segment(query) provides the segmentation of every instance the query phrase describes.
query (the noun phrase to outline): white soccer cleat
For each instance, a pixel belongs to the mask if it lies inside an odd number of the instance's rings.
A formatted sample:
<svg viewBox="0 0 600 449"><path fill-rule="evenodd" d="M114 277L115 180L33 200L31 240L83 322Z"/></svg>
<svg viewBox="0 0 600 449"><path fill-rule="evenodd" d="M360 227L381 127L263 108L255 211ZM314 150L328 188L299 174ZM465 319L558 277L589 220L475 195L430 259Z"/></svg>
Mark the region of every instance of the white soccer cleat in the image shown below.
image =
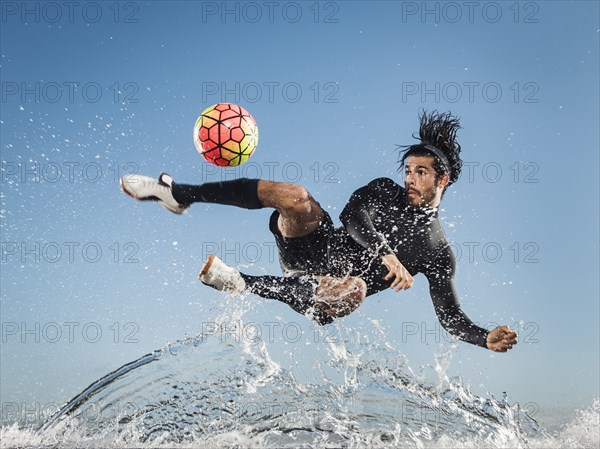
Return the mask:
<svg viewBox="0 0 600 449"><path fill-rule="evenodd" d="M218 257L214 255L209 255L200 272L199 279L204 283L220 291L224 291L236 294L241 294L246 288L246 284L239 271L227 265Z"/></svg>
<svg viewBox="0 0 600 449"><path fill-rule="evenodd" d="M156 201L168 210L176 214L182 214L190 205L180 205L172 195L172 187L173 181L170 175L161 172L158 180L147 176L132 174L124 176L120 179L120 185L123 192L135 199L142 201Z"/></svg>

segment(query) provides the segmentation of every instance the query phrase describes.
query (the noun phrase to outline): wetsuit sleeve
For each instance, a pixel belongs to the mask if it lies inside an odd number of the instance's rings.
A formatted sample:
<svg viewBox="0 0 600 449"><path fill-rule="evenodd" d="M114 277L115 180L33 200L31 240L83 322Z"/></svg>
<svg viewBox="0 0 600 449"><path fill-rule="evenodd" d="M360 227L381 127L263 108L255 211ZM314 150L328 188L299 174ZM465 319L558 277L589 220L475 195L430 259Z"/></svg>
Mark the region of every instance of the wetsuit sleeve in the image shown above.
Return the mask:
<svg viewBox="0 0 600 449"><path fill-rule="evenodd" d="M482 347L487 348L486 341L488 331L478 326L469 319L461 309L457 294L454 286L455 258L450 247L446 247L437 257L434 262L425 273L428 279L430 288L430 293L437 317L444 328L453 335L466 342Z"/></svg>
<svg viewBox="0 0 600 449"><path fill-rule="evenodd" d="M387 242L384 236L376 230L372 219L376 210L382 207L384 199L389 203L398 193L397 185L390 179L386 178L379 178L360 188L354 192L340 215L340 219L350 236L359 244L373 254L382 256L388 254L394 254L394 252ZM396 185L396 189L392 188Z"/></svg>

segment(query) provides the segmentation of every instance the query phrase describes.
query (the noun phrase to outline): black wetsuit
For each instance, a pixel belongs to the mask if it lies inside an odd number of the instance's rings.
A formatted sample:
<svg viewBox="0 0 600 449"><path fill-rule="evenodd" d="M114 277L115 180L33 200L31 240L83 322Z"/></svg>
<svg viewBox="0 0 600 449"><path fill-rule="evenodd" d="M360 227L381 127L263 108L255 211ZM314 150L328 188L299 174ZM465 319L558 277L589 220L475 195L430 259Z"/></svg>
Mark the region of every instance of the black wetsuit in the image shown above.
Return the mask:
<svg viewBox="0 0 600 449"><path fill-rule="evenodd" d="M345 244L351 249L339 259L350 262L351 275L360 276L367 282L369 295L389 288L389 281L384 280L387 270L382 263L370 263L366 268L364 263L365 253L381 255L394 253L411 275L422 273L428 278L431 298L438 318L445 329L463 340L476 345L486 347L487 330L475 325L461 310L453 280L455 269L455 257L449 245L439 221L437 211L416 207L409 204L404 188L389 179L381 178L373 181L353 194L340 217L347 234L341 232L342 249ZM351 239L343 237L350 234ZM365 273L360 275L362 269Z"/></svg>
<svg viewBox="0 0 600 449"><path fill-rule="evenodd" d="M367 297L390 287L391 282L384 279L388 272L381 260L382 255L394 253L412 276L422 272L428 279L432 301L438 318L445 329L462 340L486 348L487 330L475 325L461 310L454 286L455 258L446 239L435 210L412 206L408 202L404 188L388 178L379 178L354 192L340 216L344 227L336 228L327 212L317 229L308 235L295 238L283 237L278 226L279 213L275 211L271 216L270 228L275 237L279 251L280 263L285 276L253 276L242 274L250 291L260 296L284 302L300 313L309 314L321 324L332 322L332 318L313 309L316 283L312 275L345 276L358 276L367 283ZM257 193L258 180L243 179L199 185L173 185L173 194L179 203L207 202L233 205L249 209L262 208Z"/></svg>
<svg viewBox="0 0 600 449"><path fill-rule="evenodd" d="M343 226L335 229L327 213L318 230L308 236L290 239L282 236L276 225L279 213L275 212L271 219L271 229L277 240L282 268L287 276L310 274L337 276L358 276L367 283L367 297L388 288L392 282L384 279L388 272L380 257L386 254L395 254L412 276L422 272L428 279L432 301L438 318L445 329L462 340L486 348L487 330L475 325L461 310L453 280L455 269L455 257L448 243L438 219L436 210L412 206L408 201L404 188L388 178L379 178L354 192L340 216Z"/></svg>

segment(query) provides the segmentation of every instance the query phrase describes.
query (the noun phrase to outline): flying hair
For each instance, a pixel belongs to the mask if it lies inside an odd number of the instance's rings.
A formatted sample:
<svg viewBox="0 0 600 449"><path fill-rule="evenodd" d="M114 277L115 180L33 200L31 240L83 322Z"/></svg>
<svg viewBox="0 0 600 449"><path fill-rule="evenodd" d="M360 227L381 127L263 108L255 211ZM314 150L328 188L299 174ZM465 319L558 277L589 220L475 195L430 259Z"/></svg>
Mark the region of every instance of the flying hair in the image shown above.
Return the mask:
<svg viewBox="0 0 600 449"><path fill-rule="evenodd" d="M413 138L417 139L421 142L413 145L399 145L398 148L402 150L398 162L400 163L399 172L404 169L406 161L409 156L433 156L435 161L434 166L438 178L447 173L450 179L448 185L452 184L459 178L463 163L460 157L461 146L456 140L457 131L461 128L459 118L454 116L450 112L444 113L439 113L435 110L429 113L423 109L419 116L419 132L417 137L414 133Z"/></svg>

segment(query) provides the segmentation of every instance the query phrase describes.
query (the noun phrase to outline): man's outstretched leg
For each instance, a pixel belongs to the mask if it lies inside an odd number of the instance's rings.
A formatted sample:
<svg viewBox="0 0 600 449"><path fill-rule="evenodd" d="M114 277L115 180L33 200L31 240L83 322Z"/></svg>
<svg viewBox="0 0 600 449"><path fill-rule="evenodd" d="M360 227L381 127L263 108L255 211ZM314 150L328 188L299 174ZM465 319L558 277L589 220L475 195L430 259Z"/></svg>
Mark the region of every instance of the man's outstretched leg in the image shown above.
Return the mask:
<svg viewBox="0 0 600 449"><path fill-rule="evenodd" d="M306 275L298 277L254 276L244 274L235 269L224 264L218 257L210 255L200 271L199 278L202 282L218 290L238 294L249 292L265 298L278 300L288 305L296 311L314 319L320 324L328 324L336 318L346 316L360 306L366 297L366 283L358 277L346 277L314 276Z"/></svg>
<svg viewBox="0 0 600 449"><path fill-rule="evenodd" d="M168 210L179 215L189 208L191 204L198 202L213 203L238 206L248 209L258 209L263 207L258 198L258 187L259 180L243 178L230 181L192 185L176 184L170 175L161 173L158 179L137 174L127 175L121 178L120 183L122 190L128 195L140 201L156 201Z"/></svg>
<svg viewBox="0 0 600 449"><path fill-rule="evenodd" d="M201 202L236 206L247 209L276 208L280 215L278 225L284 237L298 237L308 234L316 229L323 217L323 212L321 208L304 187L288 183L244 178L234 180L193 185L175 183L169 174L162 173L158 179L136 174L127 175L121 178L120 183L122 190L128 195L140 201L156 201L168 210L177 214L181 214L194 203Z"/></svg>

